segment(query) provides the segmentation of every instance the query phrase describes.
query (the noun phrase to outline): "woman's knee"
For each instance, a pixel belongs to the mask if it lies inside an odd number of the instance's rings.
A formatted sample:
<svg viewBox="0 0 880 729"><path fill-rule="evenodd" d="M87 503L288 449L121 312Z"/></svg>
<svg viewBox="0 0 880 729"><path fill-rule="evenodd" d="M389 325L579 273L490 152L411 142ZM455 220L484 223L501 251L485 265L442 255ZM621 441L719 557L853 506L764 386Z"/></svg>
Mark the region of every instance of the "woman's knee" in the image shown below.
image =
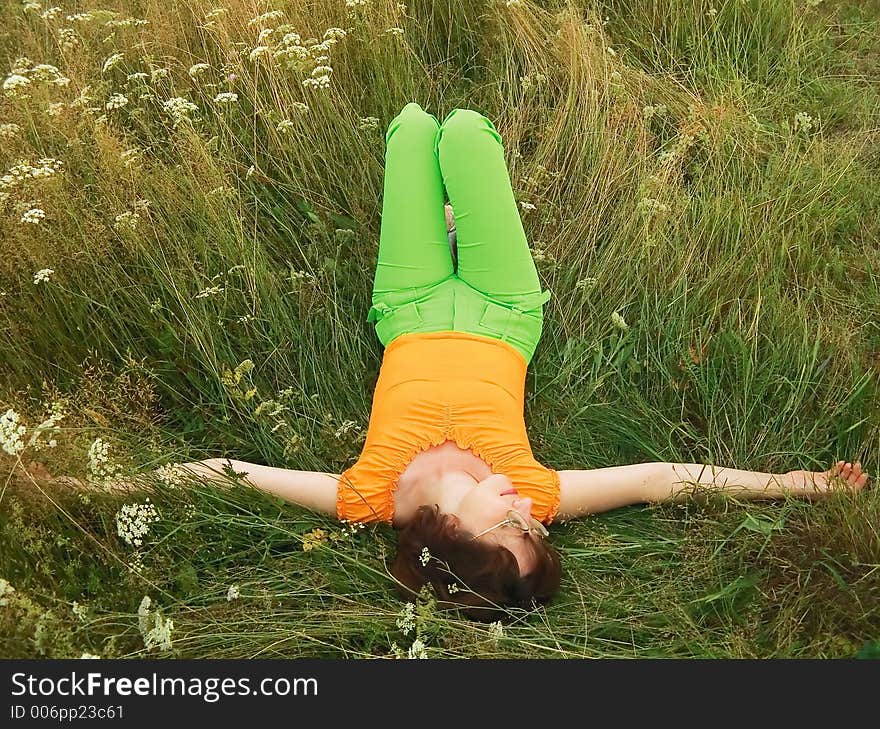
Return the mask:
<svg viewBox="0 0 880 729"><path fill-rule="evenodd" d="M482 123L484 116L475 110L463 108L455 108L447 114L441 125L445 129L466 125L470 125L476 123Z"/></svg>
<svg viewBox="0 0 880 729"><path fill-rule="evenodd" d="M405 123L407 127L425 128L433 135L439 127L439 123L434 115L427 112L416 102L408 102L401 110L389 125L386 134L386 143L393 132Z"/></svg>
<svg viewBox="0 0 880 729"><path fill-rule="evenodd" d="M450 111L437 131L434 142L435 150L438 149L441 138L450 134L454 137L460 134L471 134L476 130L488 130L496 141L501 142L501 138L491 120L480 112L472 109L457 108Z"/></svg>

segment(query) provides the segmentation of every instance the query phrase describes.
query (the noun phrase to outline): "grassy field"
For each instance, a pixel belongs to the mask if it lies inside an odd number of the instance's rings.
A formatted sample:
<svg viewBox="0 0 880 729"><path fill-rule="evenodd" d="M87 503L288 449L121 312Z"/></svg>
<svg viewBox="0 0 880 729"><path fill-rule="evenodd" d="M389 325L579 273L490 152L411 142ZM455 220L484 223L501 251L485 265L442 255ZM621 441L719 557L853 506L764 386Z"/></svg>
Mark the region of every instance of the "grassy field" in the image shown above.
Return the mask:
<svg viewBox="0 0 880 729"><path fill-rule="evenodd" d="M813 0L625 0L621 2L466 0L265 1L123 0L46 3L8 1L0 5L0 416L0 656L5 657L583 657L842 657L880 654L880 496L876 487L822 501L746 502L720 498L622 510L551 528L564 568L562 592L548 607L493 627L440 611L423 594L409 619L386 568L395 549L392 529L372 526L351 533L334 521L238 485L228 492L194 481L174 484L159 467L216 456L338 474L360 454L383 350L366 318L377 257L386 125L409 100L442 119L453 107L475 108L492 119L503 138L511 178L543 286L551 289L542 339L528 372L525 414L536 458L558 470L650 461L699 462L770 472L828 469L836 460L859 461L872 476L880 464L880 2ZM138 494L80 493L22 471L31 462L96 483L118 474L145 474Z"/></svg>

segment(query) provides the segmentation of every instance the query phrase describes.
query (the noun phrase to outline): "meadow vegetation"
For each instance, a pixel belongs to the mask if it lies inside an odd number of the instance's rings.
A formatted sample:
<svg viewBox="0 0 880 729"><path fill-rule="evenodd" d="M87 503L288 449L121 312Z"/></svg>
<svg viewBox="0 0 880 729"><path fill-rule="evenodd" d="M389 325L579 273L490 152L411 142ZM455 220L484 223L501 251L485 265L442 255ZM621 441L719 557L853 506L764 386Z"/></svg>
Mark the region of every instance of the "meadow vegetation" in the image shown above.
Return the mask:
<svg viewBox="0 0 880 729"><path fill-rule="evenodd" d="M554 295L545 308L544 336L528 371L525 414L535 457L558 470L650 461L699 462L770 472L824 470L842 458L875 473L880 442L880 3L875 0L545 0L286 0L86 0L61 4L0 2L0 657L845 657L880 653L880 497L875 487L822 500L761 503L709 497L684 504L633 507L550 528L564 565L562 592L548 607L488 626L436 608L430 595L401 603L388 572L395 536L389 527L351 528L233 482L229 490L181 477L168 464L221 457L338 474L355 461L363 445L382 348L366 317L377 255L387 123L411 100L441 119L454 107L474 108L492 119L503 138L512 183L542 282ZM119 475L139 480L130 495L100 488ZM86 492L50 480L64 473L95 485Z"/></svg>

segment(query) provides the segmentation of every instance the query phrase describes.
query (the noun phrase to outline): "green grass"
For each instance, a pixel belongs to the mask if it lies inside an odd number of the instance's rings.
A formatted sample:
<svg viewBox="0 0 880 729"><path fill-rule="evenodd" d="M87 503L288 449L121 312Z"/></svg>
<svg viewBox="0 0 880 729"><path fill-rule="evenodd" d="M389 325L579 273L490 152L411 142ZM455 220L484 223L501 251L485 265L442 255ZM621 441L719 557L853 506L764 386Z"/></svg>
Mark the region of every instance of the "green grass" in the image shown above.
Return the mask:
<svg viewBox="0 0 880 729"><path fill-rule="evenodd" d="M412 99L441 119L454 107L474 108L492 118L503 138L516 199L537 206L522 215L543 284L555 294L545 308L544 334L528 373L525 413L535 456L558 470L648 461L699 462L775 473L859 460L873 476L880 442L880 268L879 3L730 0L704 2L433 2L372 0L353 16L339 3L266 2L285 16L251 24L251 4L225 3L226 14L204 22L214 3L118 0L100 5L118 13L67 21L93 3L68 3L52 18L12 2L0 6L0 71L30 77L26 93L0 92L0 149L0 173L47 157L64 162L56 174L0 186L0 411L13 409L31 430L61 401L55 448L28 446L18 458L43 462L51 472L87 477L90 447L99 436L127 473L216 456L339 473L360 454L382 351L366 315L378 250L386 124ZM403 632L388 566L395 549L392 529L372 526L350 535L332 520L239 486L227 492L196 482L173 488L149 478L138 497L78 494L16 473L16 457L0 450L0 577L16 590L0 595L0 656L372 657L405 654L417 636L432 657L841 657L876 654L880 639L880 498L876 489L809 502L742 503L729 499L624 509L551 528L565 566L562 591L549 607L513 617L501 635L420 599L416 631ZM274 51L286 31L319 41L330 26L349 31L329 50L330 87L303 86L315 64L249 56L261 30L287 24L263 40ZM148 494L159 515L139 551L117 535L116 512ZM171 649L147 649L137 610L145 594L173 624ZM199 106L199 115L176 126L162 103L178 96ZM37 80L40 63L56 66L66 85ZM141 216L131 229L113 223L126 210ZM239 98L223 111L212 99L229 90ZM19 222L31 207L47 213L37 224ZM112 94L125 94L127 105L105 109ZM33 284L40 269L53 269L48 281Z"/></svg>

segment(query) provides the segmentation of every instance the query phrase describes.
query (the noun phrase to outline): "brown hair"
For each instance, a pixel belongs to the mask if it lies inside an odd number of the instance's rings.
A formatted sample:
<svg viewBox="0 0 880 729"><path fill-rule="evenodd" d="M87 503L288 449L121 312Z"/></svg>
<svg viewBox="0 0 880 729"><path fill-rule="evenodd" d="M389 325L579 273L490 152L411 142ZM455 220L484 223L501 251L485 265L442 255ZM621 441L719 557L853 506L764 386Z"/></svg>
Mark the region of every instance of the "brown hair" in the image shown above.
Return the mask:
<svg viewBox="0 0 880 729"><path fill-rule="evenodd" d="M453 514L440 513L439 506L420 506L413 520L398 533L398 550L391 567L391 573L403 585L398 588L405 598L409 598L426 584L431 584L440 605L449 604L457 606L468 616L483 621L499 620L508 614L501 607L517 607L526 609L548 602L559 589L561 570L559 555L553 547L540 538L530 538L537 564L526 576L520 575L516 557L508 548L481 541L471 541L473 534L460 529L458 518ZM431 558L422 558L426 547Z"/></svg>

